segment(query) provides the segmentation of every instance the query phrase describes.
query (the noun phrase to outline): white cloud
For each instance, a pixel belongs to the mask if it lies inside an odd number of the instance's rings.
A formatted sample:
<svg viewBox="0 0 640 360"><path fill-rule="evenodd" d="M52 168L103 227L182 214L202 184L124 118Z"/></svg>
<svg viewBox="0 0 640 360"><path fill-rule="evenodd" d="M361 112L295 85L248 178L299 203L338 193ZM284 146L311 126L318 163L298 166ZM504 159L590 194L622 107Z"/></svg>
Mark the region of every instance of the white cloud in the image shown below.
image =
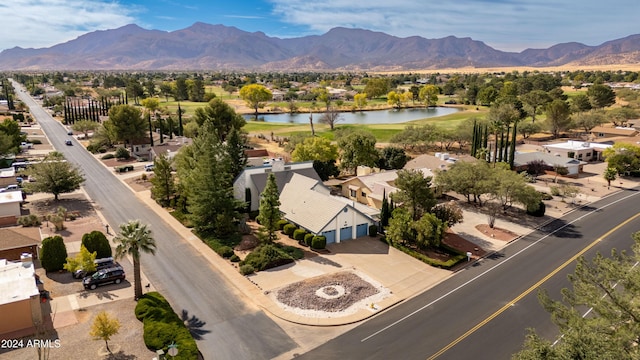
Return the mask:
<svg viewBox="0 0 640 360"><path fill-rule="evenodd" d="M605 41L637 33L636 18L640 8L638 0L583 0L578 3L553 0L461 0L455 1L375 0L363 1L341 0L311 1L305 0L269 0L273 5L273 13L289 24L306 27L315 32L324 32L336 26L361 28L384 32L401 37L417 35L427 38L439 38L451 35L459 37L470 37L502 50L519 51L528 47L544 47L563 42L576 41L591 45L597 45Z"/></svg>
<svg viewBox="0 0 640 360"><path fill-rule="evenodd" d="M135 22L133 15L142 9L129 6L124 6L116 2L106 2L94 0L75 0L71 1L59 0L11 0L0 6L0 18L2 22L3 32L11 31L11 36L0 36L0 49L7 49L16 46L37 48L50 46L73 39L85 33L97 30L111 29Z"/></svg>

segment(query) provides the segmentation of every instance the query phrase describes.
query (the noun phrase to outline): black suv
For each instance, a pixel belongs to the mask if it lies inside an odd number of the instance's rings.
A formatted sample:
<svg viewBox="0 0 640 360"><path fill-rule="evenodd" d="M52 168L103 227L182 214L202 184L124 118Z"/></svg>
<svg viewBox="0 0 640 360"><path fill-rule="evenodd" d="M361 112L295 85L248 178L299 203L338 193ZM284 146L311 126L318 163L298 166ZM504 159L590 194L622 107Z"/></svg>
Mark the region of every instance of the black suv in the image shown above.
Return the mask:
<svg viewBox="0 0 640 360"><path fill-rule="evenodd" d="M112 267L120 265L111 257L106 257L108 258L95 259L94 262L96 266L95 271L86 271L81 268L77 270L72 274L75 279L81 279L88 276L92 275L96 272L102 269Z"/></svg>
<svg viewBox="0 0 640 360"><path fill-rule="evenodd" d="M90 276L85 277L83 280L83 285L85 289L89 289L93 290L100 286L112 283L118 284L122 282L125 278L125 274L123 269L119 266L114 266L104 269L100 270Z"/></svg>

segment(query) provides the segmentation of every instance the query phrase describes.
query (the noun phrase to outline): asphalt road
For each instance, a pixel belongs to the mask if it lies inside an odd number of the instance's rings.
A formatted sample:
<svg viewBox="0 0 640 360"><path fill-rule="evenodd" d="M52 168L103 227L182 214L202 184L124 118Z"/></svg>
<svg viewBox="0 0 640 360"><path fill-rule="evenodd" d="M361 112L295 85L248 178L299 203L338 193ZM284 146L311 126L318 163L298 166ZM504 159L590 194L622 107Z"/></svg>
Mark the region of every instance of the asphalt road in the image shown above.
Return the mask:
<svg viewBox="0 0 640 360"><path fill-rule="evenodd" d="M203 338L197 341L199 349L206 359L266 359L275 357L296 347L295 343L280 327L261 311L246 304L231 284L183 239L134 196L128 188L117 179L115 174L103 166L74 139L67 135L67 129L53 118L26 93L21 91L23 87L12 81L18 97L28 106L56 150L62 152L68 160L78 165L86 179L84 188L108 222L113 225L124 223L132 219L139 219L151 227L157 246L156 256L141 255L142 270L154 285L169 301L178 315L183 311L203 322L202 326L196 329ZM72 139L73 146L66 146L64 141Z"/></svg>
<svg viewBox="0 0 640 360"><path fill-rule="evenodd" d="M303 355L299 359L467 359L510 359L511 355L521 349L527 328L535 328L539 335L552 340L558 333L550 320L550 315L543 310L537 299L537 289L546 289L553 298L560 299L560 288L570 286L566 276L575 270L575 256L581 252L588 258L599 252L609 254L612 248L629 249L632 242L630 233L640 230L640 217L634 219L609 234L612 229L640 212L640 191L626 190L578 210L511 244L498 253L458 273L449 280L379 315L350 331Z"/></svg>

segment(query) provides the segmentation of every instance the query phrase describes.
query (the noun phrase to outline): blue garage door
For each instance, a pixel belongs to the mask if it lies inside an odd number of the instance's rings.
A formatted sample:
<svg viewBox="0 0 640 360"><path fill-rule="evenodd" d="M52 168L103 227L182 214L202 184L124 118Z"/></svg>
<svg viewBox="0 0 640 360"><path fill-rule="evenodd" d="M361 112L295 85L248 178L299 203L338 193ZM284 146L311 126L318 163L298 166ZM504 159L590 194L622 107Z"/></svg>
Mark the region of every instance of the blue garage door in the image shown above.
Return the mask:
<svg viewBox="0 0 640 360"><path fill-rule="evenodd" d="M346 227L340 229L340 241L352 239L352 227Z"/></svg>
<svg viewBox="0 0 640 360"><path fill-rule="evenodd" d="M330 230L332 231L327 231L320 234L326 237L326 244L335 243L336 239L335 234L336 236L336 231L334 230Z"/></svg>
<svg viewBox="0 0 640 360"><path fill-rule="evenodd" d="M367 236L368 234L368 224L364 223L366 224L361 224L357 225L356 234L357 237Z"/></svg>

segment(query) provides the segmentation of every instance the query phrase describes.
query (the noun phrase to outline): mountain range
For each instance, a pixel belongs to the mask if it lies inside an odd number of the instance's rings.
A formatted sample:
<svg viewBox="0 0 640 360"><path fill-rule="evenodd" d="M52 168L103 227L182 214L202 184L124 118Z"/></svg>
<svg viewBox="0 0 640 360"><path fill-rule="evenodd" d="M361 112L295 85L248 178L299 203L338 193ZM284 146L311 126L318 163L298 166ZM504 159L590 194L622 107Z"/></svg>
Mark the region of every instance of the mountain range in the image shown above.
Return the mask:
<svg viewBox="0 0 640 360"><path fill-rule="evenodd" d="M597 46L589 46L575 42L558 44L546 49L527 49L518 53L497 50L480 41L452 36L438 39L428 39L418 36L403 38L363 29L334 28L324 34L284 39L266 36L263 32L248 32L232 27L198 22L187 28L174 31L147 30L133 24L114 29L90 32L70 41L47 48L27 49L17 47L0 52L0 70L183 70L322 71L336 70L349 71L376 71L434 69L472 67L480 68L529 66L534 67L619 65L640 63L640 34L609 41Z"/></svg>

